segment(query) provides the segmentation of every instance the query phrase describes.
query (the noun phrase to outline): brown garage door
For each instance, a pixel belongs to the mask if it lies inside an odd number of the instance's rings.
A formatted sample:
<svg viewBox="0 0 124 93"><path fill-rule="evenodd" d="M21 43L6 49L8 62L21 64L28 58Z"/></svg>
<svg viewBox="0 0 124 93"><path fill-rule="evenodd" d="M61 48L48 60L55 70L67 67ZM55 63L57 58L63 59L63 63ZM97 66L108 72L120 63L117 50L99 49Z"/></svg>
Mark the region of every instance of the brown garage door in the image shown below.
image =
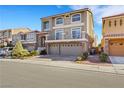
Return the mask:
<svg viewBox="0 0 124 93"><path fill-rule="evenodd" d="M109 47L109 51L110 55L115 56L124 56L124 41L120 40L122 41L110 41Z"/></svg>

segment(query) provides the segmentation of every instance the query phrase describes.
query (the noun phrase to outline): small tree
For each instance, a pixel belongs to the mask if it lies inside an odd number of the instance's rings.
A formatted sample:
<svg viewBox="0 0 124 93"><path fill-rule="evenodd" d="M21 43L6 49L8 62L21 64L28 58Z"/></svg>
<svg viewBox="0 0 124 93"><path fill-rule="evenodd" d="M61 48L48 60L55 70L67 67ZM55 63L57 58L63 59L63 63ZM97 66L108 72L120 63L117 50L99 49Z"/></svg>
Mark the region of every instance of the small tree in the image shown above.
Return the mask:
<svg viewBox="0 0 124 93"><path fill-rule="evenodd" d="M15 46L12 51L12 57L15 58L22 58L29 55L29 54L28 50L24 49L21 42L19 41L17 41Z"/></svg>

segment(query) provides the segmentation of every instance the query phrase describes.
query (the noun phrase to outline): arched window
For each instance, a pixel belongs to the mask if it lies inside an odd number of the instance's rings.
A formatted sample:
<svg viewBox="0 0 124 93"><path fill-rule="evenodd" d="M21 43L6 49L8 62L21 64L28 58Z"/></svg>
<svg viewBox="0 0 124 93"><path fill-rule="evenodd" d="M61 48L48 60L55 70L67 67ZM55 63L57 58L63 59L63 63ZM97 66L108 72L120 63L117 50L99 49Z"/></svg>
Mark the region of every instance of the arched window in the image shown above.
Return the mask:
<svg viewBox="0 0 124 93"><path fill-rule="evenodd" d="M79 21L80 21L81 17L80 19L80 14L74 14L76 15L72 15L72 22Z"/></svg>
<svg viewBox="0 0 124 93"><path fill-rule="evenodd" d="M63 24L63 18L57 18L56 20L56 24Z"/></svg>

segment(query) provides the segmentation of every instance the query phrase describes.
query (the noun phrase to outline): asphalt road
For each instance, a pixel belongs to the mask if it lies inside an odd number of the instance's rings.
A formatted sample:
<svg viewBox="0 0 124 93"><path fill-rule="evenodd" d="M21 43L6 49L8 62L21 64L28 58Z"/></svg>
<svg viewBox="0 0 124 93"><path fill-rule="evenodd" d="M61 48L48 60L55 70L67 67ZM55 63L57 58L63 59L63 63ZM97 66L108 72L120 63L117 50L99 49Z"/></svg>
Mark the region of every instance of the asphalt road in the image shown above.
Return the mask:
<svg viewBox="0 0 124 93"><path fill-rule="evenodd" d="M108 73L98 72L89 71L73 69L64 68L48 66L31 64L19 63L4 62L0 62L0 87L15 88L17 87L22 88L85 88L83 87L88 88L93 87L91 88L100 87L106 88L113 87L124 87L124 75L120 75Z"/></svg>

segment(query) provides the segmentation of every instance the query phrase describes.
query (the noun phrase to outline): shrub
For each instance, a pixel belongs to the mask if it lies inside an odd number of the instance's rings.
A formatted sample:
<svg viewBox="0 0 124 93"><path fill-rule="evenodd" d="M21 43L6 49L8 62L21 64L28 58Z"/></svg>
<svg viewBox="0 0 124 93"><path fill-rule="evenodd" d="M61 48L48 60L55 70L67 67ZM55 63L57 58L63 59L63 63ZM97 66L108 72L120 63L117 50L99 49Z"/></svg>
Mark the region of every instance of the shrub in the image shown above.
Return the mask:
<svg viewBox="0 0 124 93"><path fill-rule="evenodd" d="M47 53L45 49L43 50L41 50L40 55L46 55Z"/></svg>
<svg viewBox="0 0 124 93"><path fill-rule="evenodd" d="M32 51L31 51L30 55L33 56L37 56L39 54L38 51L34 50Z"/></svg>
<svg viewBox="0 0 124 93"><path fill-rule="evenodd" d="M84 52L83 55L86 60L88 57L88 52Z"/></svg>
<svg viewBox="0 0 124 93"><path fill-rule="evenodd" d="M99 57L100 59L100 61L105 62L107 62L108 58L108 55L105 53L101 53Z"/></svg>
<svg viewBox="0 0 124 93"><path fill-rule="evenodd" d="M23 58L29 55L29 54L28 50L27 50L22 47L22 43L19 41L17 41L15 46L12 51L12 57L15 58Z"/></svg>
<svg viewBox="0 0 124 93"><path fill-rule="evenodd" d="M86 52L85 51L82 55L78 56L76 60L79 61L83 61L87 59L88 57L88 53Z"/></svg>

